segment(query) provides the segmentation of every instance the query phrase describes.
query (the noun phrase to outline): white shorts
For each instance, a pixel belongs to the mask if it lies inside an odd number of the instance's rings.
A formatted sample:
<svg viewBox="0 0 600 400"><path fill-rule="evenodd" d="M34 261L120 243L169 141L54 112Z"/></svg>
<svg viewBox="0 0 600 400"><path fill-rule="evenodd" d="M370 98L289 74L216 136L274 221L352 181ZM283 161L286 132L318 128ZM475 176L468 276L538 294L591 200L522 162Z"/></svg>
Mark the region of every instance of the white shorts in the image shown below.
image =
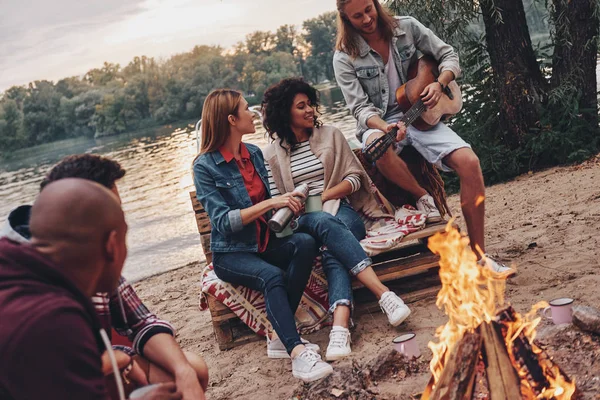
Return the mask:
<svg viewBox="0 0 600 400"><path fill-rule="evenodd" d="M471 146L466 142L444 123L439 123L428 131L421 131L411 126L407 127L407 133L405 139L396 144L396 152L399 154L405 146L413 146L427 161L443 171L448 172L453 170L442 162L447 155L460 148L471 148ZM362 140L363 150L370 135L376 132L382 132L377 129L369 129L363 133ZM391 124L399 121L403 114L397 114L385 118L386 122Z"/></svg>

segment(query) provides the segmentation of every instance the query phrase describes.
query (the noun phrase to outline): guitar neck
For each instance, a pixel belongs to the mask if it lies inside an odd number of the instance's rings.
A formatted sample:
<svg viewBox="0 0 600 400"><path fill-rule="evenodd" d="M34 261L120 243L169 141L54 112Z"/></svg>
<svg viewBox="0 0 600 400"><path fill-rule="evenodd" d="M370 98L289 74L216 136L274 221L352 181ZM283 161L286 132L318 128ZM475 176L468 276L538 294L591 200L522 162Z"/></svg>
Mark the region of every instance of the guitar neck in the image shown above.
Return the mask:
<svg viewBox="0 0 600 400"><path fill-rule="evenodd" d="M421 99L414 103L409 110L404 114L400 120L407 128L411 124L426 110L426 106L423 103ZM388 133L389 136L395 139L396 135L397 129L393 129L392 131Z"/></svg>

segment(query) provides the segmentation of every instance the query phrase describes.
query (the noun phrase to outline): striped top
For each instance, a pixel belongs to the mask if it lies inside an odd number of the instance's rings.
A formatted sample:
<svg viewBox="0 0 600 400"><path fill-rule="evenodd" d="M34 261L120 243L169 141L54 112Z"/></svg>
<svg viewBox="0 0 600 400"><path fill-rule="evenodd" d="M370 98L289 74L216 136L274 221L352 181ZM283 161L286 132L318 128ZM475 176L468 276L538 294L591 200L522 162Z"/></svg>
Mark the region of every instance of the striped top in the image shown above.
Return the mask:
<svg viewBox="0 0 600 400"><path fill-rule="evenodd" d="M323 193L324 189L324 171L321 161L315 156L310 147L309 141L304 141L295 149L290 152L290 160L293 183L296 188L305 182L309 187L309 195L317 195ZM266 161L265 164L267 170L271 196L273 197L281 195L275 184L270 167ZM356 192L360 187L361 183L359 175L355 174L351 174L343 178L352 184L352 193Z"/></svg>

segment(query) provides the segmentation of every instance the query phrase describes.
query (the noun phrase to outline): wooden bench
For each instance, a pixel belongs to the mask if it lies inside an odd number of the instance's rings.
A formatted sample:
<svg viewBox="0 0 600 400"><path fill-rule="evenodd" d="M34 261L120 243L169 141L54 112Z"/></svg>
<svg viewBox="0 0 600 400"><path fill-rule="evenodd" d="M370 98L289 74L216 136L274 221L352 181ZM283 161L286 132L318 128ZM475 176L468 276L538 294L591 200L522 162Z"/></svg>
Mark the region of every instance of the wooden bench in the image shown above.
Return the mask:
<svg viewBox="0 0 600 400"><path fill-rule="evenodd" d="M401 242L407 244L402 248L373 257L373 268L382 282L388 282L416 275L421 275L416 279L403 279L395 285L390 287L403 298L405 302L410 303L436 294L439 288L439 280L437 276L438 258L427 249L424 243L428 237L444 230L445 223L428 226L422 230L408 235ZM208 302L215 335L220 350L225 350L262 338L251 330L228 308L209 294ZM208 215L196 198L196 194L193 190L189 195L195 215L202 246L207 263L212 262L212 254L210 250L210 236L211 226ZM354 289L359 291L355 296L362 301L355 308L356 312L369 311L379 307L374 296L369 297L370 292L363 288L364 293L359 293L363 285L355 278L352 285Z"/></svg>

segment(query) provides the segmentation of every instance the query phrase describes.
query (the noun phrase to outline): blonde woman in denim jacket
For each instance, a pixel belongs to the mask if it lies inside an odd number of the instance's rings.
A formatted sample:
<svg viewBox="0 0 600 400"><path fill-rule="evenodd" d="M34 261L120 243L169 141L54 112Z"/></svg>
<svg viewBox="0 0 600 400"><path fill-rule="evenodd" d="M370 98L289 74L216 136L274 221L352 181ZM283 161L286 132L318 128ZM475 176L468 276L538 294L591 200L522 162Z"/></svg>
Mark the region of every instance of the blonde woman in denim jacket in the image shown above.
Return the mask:
<svg viewBox="0 0 600 400"><path fill-rule="evenodd" d="M311 272L312 264L317 254L317 245L309 234L298 233L281 239L270 235L266 220L271 211L287 206L296 213L300 211L301 202L292 194L271 199L262 153L257 146L241 142L243 135L255 132L253 112L248 109L248 104L238 91L224 89L217 89L208 95L203 106L201 151L193 163L193 175L198 199L206 210L211 221L211 247L214 271L219 278L227 282L248 287L264 294L267 315L276 334L267 338L267 353L270 358L292 358L292 372L294 376L308 382L327 376L332 372L332 367L320 359L318 347L301 339L296 328L294 315Z"/></svg>

